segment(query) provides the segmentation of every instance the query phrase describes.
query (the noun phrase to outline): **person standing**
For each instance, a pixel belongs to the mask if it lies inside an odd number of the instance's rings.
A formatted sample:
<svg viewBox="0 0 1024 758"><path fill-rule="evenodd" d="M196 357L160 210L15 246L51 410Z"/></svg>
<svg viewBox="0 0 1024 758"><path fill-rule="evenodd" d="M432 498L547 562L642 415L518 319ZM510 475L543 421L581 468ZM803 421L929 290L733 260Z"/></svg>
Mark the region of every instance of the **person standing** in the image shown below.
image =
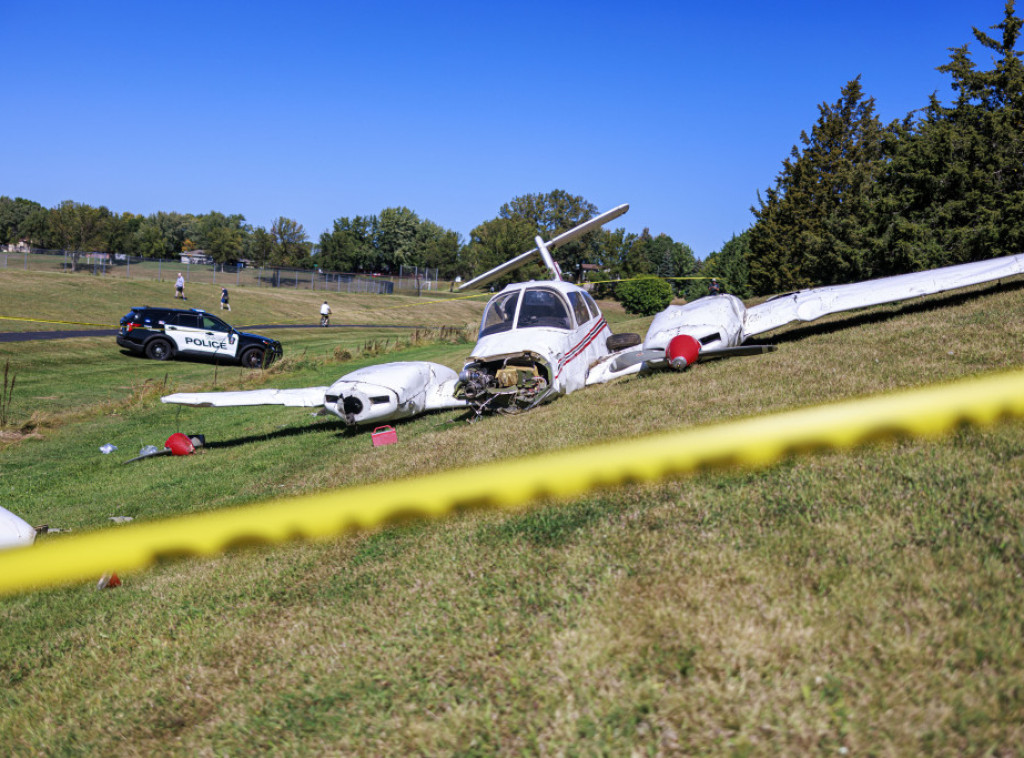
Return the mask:
<svg viewBox="0 0 1024 758"><path fill-rule="evenodd" d="M229 311L231 310L229 302L229 298L228 291L226 287L222 287L221 298L221 309L224 310L225 309Z"/></svg>
<svg viewBox="0 0 1024 758"><path fill-rule="evenodd" d="M184 300L188 300L184 293L185 280L182 274L179 272L176 280L175 287L175 299L180 298Z"/></svg>

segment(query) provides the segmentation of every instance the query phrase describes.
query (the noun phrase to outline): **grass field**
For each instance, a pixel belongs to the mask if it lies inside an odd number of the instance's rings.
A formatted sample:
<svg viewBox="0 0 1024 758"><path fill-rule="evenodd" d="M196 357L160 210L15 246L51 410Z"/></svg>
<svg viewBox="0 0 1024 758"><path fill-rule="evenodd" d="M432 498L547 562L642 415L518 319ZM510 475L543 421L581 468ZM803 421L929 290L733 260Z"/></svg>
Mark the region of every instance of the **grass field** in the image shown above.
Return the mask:
<svg viewBox="0 0 1024 758"><path fill-rule="evenodd" d="M98 592L90 584L0 599L0 742L10 754L674 755L727 754L1016 755L1024 741L1024 424L1009 421L987 430L963 429L937 442L905 441L788 460L766 469L714 472L654 485L635 485L565 502L537 503L521 514L478 512L321 542L239 551L210 560L183 560L129 576L118 590ZM0 450L0 502L29 520L68 531L113 527L110 516L150 520L337 487L377 482L1024 367L1024 288L1019 283L874 310L776 334L779 351L586 389L525 414L461 425L449 411L398 424L399 445L374 450L367 434L294 408L191 409L161 405L166 389L325 385L348 370L382 359L428 359L458 368L471 345L411 338L412 330L371 335L340 330L280 330L288 361L269 372L183 362L156 363L121 354L110 338L0 345L0 357L19 377L11 400L12 432ZM54 274L0 274L1 316L56 300L68 320L114 319L145 296L134 282L113 283L104 292L49 291ZM206 435L209 447L188 458L159 458L125 466L121 461L178 430ZM258 306L275 318L234 319L239 324L303 318L319 300L260 291ZM434 324L474 322L481 308L460 301L435 304ZM353 296L352 309L411 304L408 324L417 324L415 298ZM610 306L618 331L645 329ZM107 441L120 449L108 457L97 451Z"/></svg>

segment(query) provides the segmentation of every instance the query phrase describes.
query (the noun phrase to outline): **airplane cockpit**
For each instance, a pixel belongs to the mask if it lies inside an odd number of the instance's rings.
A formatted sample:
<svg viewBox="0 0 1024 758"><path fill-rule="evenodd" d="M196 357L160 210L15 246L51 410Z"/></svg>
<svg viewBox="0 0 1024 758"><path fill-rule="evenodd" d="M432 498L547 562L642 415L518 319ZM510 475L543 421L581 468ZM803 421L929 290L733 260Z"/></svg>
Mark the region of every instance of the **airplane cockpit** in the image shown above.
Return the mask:
<svg viewBox="0 0 1024 758"><path fill-rule="evenodd" d="M598 309L586 293L574 291L567 293L572 302L571 307L564 294L551 287L538 286L516 289L498 294L487 304L482 321L479 338L516 329L544 327L569 331L586 323L598 315Z"/></svg>

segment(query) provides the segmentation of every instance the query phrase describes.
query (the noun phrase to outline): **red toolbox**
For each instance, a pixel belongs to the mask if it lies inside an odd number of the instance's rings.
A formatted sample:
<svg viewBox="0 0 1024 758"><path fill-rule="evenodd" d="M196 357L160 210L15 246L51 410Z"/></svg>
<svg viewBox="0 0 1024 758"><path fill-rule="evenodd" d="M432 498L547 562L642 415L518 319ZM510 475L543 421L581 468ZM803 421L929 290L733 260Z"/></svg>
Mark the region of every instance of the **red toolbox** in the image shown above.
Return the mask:
<svg viewBox="0 0 1024 758"><path fill-rule="evenodd" d="M371 435L372 443L374 447L397 443L397 432L394 427L388 425L375 428Z"/></svg>

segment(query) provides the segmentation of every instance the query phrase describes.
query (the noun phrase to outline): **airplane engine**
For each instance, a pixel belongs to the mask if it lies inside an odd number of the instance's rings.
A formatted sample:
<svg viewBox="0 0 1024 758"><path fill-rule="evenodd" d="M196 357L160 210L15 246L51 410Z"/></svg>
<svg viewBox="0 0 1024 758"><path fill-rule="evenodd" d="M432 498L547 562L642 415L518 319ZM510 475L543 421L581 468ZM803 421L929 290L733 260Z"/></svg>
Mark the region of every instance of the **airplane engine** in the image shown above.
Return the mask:
<svg viewBox="0 0 1024 758"><path fill-rule="evenodd" d="M457 378L454 371L442 365L425 362L398 362L367 367L347 374L330 386L324 394L324 408L352 426L410 417L430 410L461 405L453 400L452 389Z"/></svg>
<svg viewBox="0 0 1024 758"><path fill-rule="evenodd" d="M669 364L674 370L681 371L698 360L700 353L700 344L697 339L687 334L681 334L670 340L665 352L665 357Z"/></svg>
<svg viewBox="0 0 1024 758"><path fill-rule="evenodd" d="M531 408L546 398L551 389L549 367L537 355L526 353L490 361L478 361L466 365L460 373L456 389L456 397L464 399L478 416L487 411L505 414L514 414Z"/></svg>

